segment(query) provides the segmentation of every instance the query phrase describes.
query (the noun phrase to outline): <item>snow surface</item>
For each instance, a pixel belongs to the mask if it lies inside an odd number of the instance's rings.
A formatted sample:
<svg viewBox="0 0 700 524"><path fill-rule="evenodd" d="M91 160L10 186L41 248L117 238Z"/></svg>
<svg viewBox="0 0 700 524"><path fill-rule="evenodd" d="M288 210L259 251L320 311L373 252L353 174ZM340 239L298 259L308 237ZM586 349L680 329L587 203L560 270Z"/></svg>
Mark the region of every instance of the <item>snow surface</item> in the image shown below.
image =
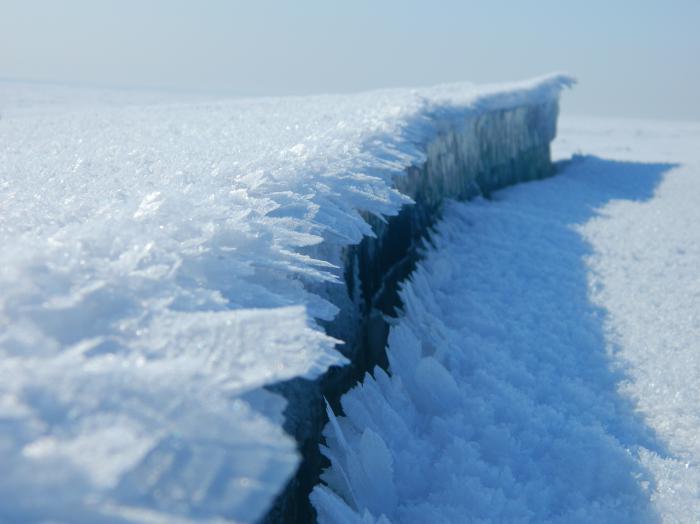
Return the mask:
<svg viewBox="0 0 700 524"><path fill-rule="evenodd" d="M561 159L579 151L557 177L502 190L492 200L450 204L423 261L402 290L405 311L391 329L388 347L390 375L379 369L341 399L345 416L332 419L325 431L331 467L311 496L322 523L573 522L700 522L700 204L700 124L564 118L553 153Z"/></svg>
<svg viewBox="0 0 700 524"><path fill-rule="evenodd" d="M551 100L571 79L556 75L517 84L479 87L464 84L417 90L391 90L347 96L244 100L179 99L173 95L104 92L0 82L0 323L0 522L156 522L253 521L262 514L298 463L293 443L280 429L283 401L259 388L294 377L313 378L344 359L315 321L334 318L336 306L306 289L308 283L339 282L341 249L372 233L359 211L392 216L408 199L392 188L392 177L424 159L422 148L435 134L438 121Z"/></svg>

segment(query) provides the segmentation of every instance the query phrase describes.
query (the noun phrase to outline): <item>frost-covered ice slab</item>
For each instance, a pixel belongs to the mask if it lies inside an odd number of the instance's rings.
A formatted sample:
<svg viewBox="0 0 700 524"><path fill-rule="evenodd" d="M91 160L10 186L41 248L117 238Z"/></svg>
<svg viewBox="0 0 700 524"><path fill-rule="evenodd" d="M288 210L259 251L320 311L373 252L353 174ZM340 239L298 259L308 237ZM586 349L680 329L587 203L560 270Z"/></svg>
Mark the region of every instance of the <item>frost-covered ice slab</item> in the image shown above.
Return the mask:
<svg viewBox="0 0 700 524"><path fill-rule="evenodd" d="M259 388L294 377L313 378L345 360L315 322L334 318L338 306L308 290L310 284L340 281L343 248L373 233L361 214L392 215L411 200L393 187L393 178L426 159L423 149L438 132L441 121L553 100L570 78L552 76L518 84L480 87L465 84L418 90L392 90L347 96L221 101L149 94L104 92L0 83L0 378L0 521L147 522L253 521L261 515L297 465L294 443L280 430L283 401Z"/></svg>
<svg viewBox="0 0 700 524"><path fill-rule="evenodd" d="M700 165L698 124L565 119L554 152L561 157L576 151L613 158L577 157L558 177L497 192L494 200L450 205L433 239L434 245L402 291L405 312L391 329L388 348L389 374L379 369L341 399L345 417L333 417L325 432L332 466L312 497L323 523L519 522L697 522L700 512L700 295Z"/></svg>

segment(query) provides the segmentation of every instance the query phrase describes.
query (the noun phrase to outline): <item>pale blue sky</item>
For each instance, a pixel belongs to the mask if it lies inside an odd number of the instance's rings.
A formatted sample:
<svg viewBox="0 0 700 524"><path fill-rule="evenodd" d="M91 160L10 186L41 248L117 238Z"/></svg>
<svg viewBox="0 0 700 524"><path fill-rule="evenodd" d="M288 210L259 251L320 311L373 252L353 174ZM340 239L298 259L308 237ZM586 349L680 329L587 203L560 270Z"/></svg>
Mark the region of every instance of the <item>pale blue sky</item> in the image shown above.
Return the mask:
<svg viewBox="0 0 700 524"><path fill-rule="evenodd" d="M151 87L241 95L274 95L353 91L383 87L424 85L461 80L490 81L517 79L562 69L579 77L580 85L566 97L564 108L568 113L700 120L700 0L614 1L495 0L485 1L350 0L345 2L314 0L281 1L261 0L247 2L216 0L0 0L0 77L45 80L89 84Z"/></svg>

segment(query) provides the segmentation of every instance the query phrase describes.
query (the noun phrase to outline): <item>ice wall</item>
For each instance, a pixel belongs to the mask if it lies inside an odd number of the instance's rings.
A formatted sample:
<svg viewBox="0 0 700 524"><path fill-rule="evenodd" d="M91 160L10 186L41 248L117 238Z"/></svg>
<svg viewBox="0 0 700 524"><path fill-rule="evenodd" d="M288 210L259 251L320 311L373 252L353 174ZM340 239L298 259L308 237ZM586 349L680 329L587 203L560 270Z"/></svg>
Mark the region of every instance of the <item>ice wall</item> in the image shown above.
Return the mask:
<svg viewBox="0 0 700 524"><path fill-rule="evenodd" d="M324 418L322 392L335 398L373 358L367 348L368 325L377 284L362 275L397 267L395 259L412 256L393 241L407 220L410 244L435 219L440 200L463 182L487 191L492 169L503 178L527 171L520 160L532 152L523 130L502 150L496 144L524 108L551 106L551 120L560 90L572 81L561 74L513 84L489 86L461 84L416 90L390 90L350 95L250 100L176 99L149 95L92 93L88 96L44 86L0 83L0 245L0 377L0 522L253 522L260 518L300 463L296 444L281 428L292 434L305 455L304 466L269 518L302 519L310 512L307 495L319 468L313 459ZM341 351L357 362L346 371L334 372L315 382L331 366L347 363ZM290 406L281 418L285 400L263 388L292 379L274 390L283 392ZM439 179L425 181L420 169L442 174ZM348 248L378 234L376 243ZM427 202L406 208L412 197ZM492 156L509 160L479 164Z"/></svg>
<svg viewBox="0 0 700 524"><path fill-rule="evenodd" d="M387 368L386 345L389 328L387 317L392 317L400 304L398 284L410 274L418 260L418 249L441 214L446 199L465 200L478 195L487 196L494 190L516 183L550 176L553 172L550 156L550 143L555 137L558 112L558 96L532 102L526 101L507 109L486 109L463 115L437 112L431 116L436 125L436 132L420 147L426 151L425 162L407 168L405 173L394 177L395 186L414 203L403 206L396 216L385 218L364 214L374 234L342 250L342 263L346 290L329 287L317 291L341 308L338 317L326 326L329 334L347 342L341 349L351 364L330 370L318 383L296 382L278 387L290 401L286 429L296 436L304 453L304 460L296 477L268 517L268 522L308 522L314 515L304 503L306 491L318 481L318 475L323 462L317 447L320 437L318 433L327 419L322 396L336 409L340 409L339 397L376 365Z"/></svg>

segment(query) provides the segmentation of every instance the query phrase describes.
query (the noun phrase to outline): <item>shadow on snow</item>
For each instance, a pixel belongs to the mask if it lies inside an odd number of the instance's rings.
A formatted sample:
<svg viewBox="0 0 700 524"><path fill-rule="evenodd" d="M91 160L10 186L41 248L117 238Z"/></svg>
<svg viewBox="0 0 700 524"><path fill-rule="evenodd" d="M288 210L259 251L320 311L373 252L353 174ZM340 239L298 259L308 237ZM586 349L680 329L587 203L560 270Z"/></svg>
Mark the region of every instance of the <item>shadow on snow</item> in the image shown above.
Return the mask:
<svg viewBox="0 0 700 524"><path fill-rule="evenodd" d="M508 518L480 501L494 480L510 506L507 516L523 509L531 521L574 521L591 518L604 521L655 522L659 520L649 500L653 481L636 458L641 447L664 456L668 453L629 400L618 392L619 384L626 379L625 370L613 358L616 348L608 330L607 313L591 302L591 275L586 261L594 252L577 227L604 215L602 208L613 200L642 201L650 199L663 176L674 165L619 162L586 156L558 164L559 177L506 189L494 195L493 200L449 205L444 223L438 228L437 251L427 257L428 268L440 258L453 257L461 265L447 290L442 319L461 350L449 352L445 358L462 391L461 420L473 433L468 439L479 451L465 467L482 480L463 499L475 498L467 506L468 518ZM466 459L456 456L451 459L455 464Z"/></svg>

